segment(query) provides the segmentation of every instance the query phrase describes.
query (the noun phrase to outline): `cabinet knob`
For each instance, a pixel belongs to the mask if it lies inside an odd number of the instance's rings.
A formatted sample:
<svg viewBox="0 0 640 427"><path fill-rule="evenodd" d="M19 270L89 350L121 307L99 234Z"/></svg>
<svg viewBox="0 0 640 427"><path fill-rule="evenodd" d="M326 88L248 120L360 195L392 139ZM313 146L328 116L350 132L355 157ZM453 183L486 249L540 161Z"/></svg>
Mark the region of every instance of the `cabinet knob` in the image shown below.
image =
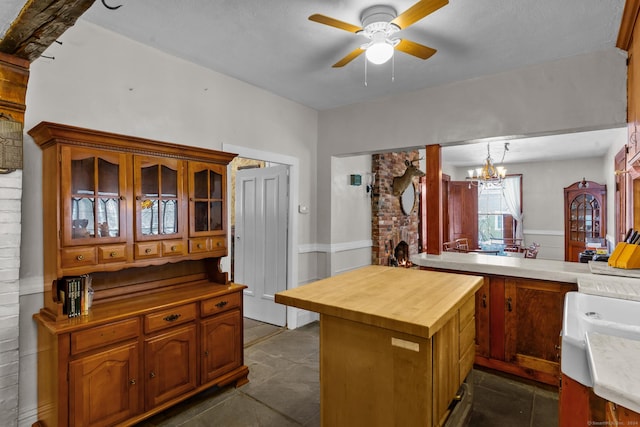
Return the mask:
<svg viewBox="0 0 640 427"><path fill-rule="evenodd" d="M203 248L203 244L202 243L198 243L197 246L198 249L202 249Z"/></svg>
<svg viewBox="0 0 640 427"><path fill-rule="evenodd" d="M131 385L135 385L136 384L136 380L134 379L130 379L130 383Z"/></svg>
<svg viewBox="0 0 640 427"><path fill-rule="evenodd" d="M113 258L117 256L117 252L113 251L111 252L110 253L110 257Z"/></svg>
<svg viewBox="0 0 640 427"><path fill-rule="evenodd" d="M126 200L125 196L122 196L122 194L119 198L120 201L122 201Z"/></svg>
<svg viewBox="0 0 640 427"><path fill-rule="evenodd" d="M150 248L146 248L145 250L145 254L150 254L152 250Z"/></svg>
<svg viewBox="0 0 640 427"><path fill-rule="evenodd" d="M218 248L219 247L221 246L221 242L219 240L217 243Z"/></svg>
<svg viewBox="0 0 640 427"><path fill-rule="evenodd" d="M151 371L149 375L150 378L155 378L156 375L155 372Z"/></svg>
<svg viewBox="0 0 640 427"><path fill-rule="evenodd" d="M171 246L170 250L173 252L175 252L177 249L177 247L175 246Z"/></svg>
<svg viewBox="0 0 640 427"><path fill-rule="evenodd" d="M84 256L82 255L77 255L76 258L77 261L81 261L84 260Z"/></svg>
<svg viewBox="0 0 640 427"><path fill-rule="evenodd" d="M205 356L208 356L209 354L208 350L207 349L204 353Z"/></svg>

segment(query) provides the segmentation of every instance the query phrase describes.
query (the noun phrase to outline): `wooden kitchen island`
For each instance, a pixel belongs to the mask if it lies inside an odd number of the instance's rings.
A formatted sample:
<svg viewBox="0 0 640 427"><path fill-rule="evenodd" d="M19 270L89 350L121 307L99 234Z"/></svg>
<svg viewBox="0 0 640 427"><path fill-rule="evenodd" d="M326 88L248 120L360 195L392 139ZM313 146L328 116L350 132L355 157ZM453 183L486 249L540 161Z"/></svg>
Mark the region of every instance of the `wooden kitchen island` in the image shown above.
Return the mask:
<svg viewBox="0 0 640 427"><path fill-rule="evenodd" d="M482 277L377 266L369 266L276 294L276 302L320 313L320 355L321 425L326 427L355 426L441 426L448 418L450 404L473 366L475 327L475 293L483 284Z"/></svg>

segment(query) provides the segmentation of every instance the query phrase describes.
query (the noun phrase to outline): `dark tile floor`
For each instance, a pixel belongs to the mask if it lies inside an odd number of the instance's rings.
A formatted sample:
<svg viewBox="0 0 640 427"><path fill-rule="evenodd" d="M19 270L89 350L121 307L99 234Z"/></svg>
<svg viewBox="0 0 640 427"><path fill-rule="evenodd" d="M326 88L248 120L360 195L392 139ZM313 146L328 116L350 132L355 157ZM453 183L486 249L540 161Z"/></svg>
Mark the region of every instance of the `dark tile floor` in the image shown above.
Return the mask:
<svg viewBox="0 0 640 427"><path fill-rule="evenodd" d="M216 426L225 427L255 427L319 426L319 324L314 323L295 330L289 330L245 319L245 362L250 368L249 383L239 388L228 387L203 393L139 425L144 427L167 426L202 427ZM555 391L490 372L475 370L473 375L474 387L474 401L468 427L552 427L558 425L558 397Z"/></svg>

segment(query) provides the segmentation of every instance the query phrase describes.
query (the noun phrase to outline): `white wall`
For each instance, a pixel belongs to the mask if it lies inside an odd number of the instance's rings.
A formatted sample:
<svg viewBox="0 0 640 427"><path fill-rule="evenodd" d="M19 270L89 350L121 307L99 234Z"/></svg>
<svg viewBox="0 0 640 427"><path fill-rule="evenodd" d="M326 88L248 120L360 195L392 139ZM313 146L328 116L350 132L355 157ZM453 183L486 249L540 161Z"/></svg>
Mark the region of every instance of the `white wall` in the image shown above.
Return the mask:
<svg viewBox="0 0 640 427"><path fill-rule="evenodd" d="M610 49L484 77L416 91L373 101L319 112L318 129L318 240L329 245L333 236L332 230L337 226L333 210L344 201L335 195L332 184L331 165L333 156L400 150L437 143L445 146L450 143L493 137L567 132L620 126L626 122L626 52ZM357 240L367 237L352 236Z"/></svg>
<svg viewBox="0 0 640 427"><path fill-rule="evenodd" d="M53 44L45 54L57 58L53 60L40 58L31 65L26 105L25 131L43 120L182 144L220 150L223 143L295 157L299 163L298 201L311 207L309 215L298 215L298 241L295 246L316 242L316 178L317 112L313 110L255 87L162 53L80 20L61 37L62 45ZM20 274L21 310L26 314L21 327L30 339L20 342L20 371L35 373L35 325L29 318L42 304L43 276L42 255L42 180L41 153L29 136L25 134L24 161L24 177L22 266ZM29 426L35 419L37 401L35 376L26 374L20 385L20 424ZM316 255L312 253L301 253L299 259L297 284L316 279L315 260L306 259Z"/></svg>

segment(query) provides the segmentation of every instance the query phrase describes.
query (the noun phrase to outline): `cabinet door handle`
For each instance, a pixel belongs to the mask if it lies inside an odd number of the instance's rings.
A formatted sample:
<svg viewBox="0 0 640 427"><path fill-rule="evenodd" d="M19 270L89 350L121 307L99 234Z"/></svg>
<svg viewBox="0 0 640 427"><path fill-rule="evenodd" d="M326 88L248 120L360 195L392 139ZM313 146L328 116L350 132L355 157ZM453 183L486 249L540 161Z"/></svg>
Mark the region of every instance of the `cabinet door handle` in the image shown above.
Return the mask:
<svg viewBox="0 0 640 427"><path fill-rule="evenodd" d="M84 256L82 255L77 255L76 258L77 261L81 261L84 260Z"/></svg>
<svg viewBox="0 0 640 427"><path fill-rule="evenodd" d="M170 314L162 319L168 322L172 322L180 318L182 316L179 314Z"/></svg>
<svg viewBox="0 0 640 427"><path fill-rule="evenodd" d="M206 356L210 355L209 354L208 350L204 352L204 355Z"/></svg>
<svg viewBox="0 0 640 427"><path fill-rule="evenodd" d="M134 379L130 379L130 383L131 385L135 385L136 384L136 380Z"/></svg>
<svg viewBox="0 0 640 427"><path fill-rule="evenodd" d="M151 371L149 375L150 378L155 378L156 375L155 372Z"/></svg>
<svg viewBox="0 0 640 427"><path fill-rule="evenodd" d="M218 308L222 308L228 304L228 302L226 301L221 301L215 304Z"/></svg>
<svg viewBox="0 0 640 427"><path fill-rule="evenodd" d="M486 296L486 294L483 294L482 299L482 307L485 308L487 307Z"/></svg>
<svg viewBox="0 0 640 427"><path fill-rule="evenodd" d="M146 248L145 250L145 254L150 254L152 250L150 248Z"/></svg>
<svg viewBox="0 0 640 427"><path fill-rule="evenodd" d="M510 296L507 300L507 307L509 312L512 312L512 299Z"/></svg>

